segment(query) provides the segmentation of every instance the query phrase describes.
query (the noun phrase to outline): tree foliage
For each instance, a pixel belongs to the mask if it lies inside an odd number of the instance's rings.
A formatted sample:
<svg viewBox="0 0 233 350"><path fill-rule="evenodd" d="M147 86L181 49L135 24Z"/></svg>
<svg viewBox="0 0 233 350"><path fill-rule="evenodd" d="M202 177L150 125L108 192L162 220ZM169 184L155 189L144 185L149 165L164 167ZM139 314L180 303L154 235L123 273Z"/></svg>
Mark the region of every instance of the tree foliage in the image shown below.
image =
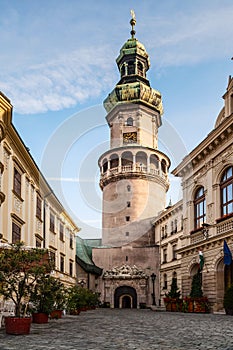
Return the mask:
<svg viewBox="0 0 233 350"><path fill-rule="evenodd" d="M13 244L6 248L0 249L0 294L3 295L6 300L12 300L15 305L15 313L17 317L20 317L22 312L22 303L28 301L31 293L37 282L43 275L50 273L53 267L49 259L48 251L44 249L34 248L26 248L22 242L21 243Z"/></svg>

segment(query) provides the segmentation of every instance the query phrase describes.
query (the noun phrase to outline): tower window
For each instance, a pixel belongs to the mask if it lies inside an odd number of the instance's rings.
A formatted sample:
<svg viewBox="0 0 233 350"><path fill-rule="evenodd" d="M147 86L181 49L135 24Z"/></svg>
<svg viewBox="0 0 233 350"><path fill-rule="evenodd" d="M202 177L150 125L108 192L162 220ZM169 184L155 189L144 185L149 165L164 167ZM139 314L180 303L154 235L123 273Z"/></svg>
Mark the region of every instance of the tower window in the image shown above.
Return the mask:
<svg viewBox="0 0 233 350"><path fill-rule="evenodd" d="M126 232L126 236L129 236L129 232Z"/></svg>
<svg viewBox="0 0 233 350"><path fill-rule="evenodd" d="M131 221L130 220L130 216L127 216L125 217L127 222Z"/></svg>
<svg viewBox="0 0 233 350"><path fill-rule="evenodd" d="M129 185L127 185L127 191L130 192L131 190L131 186Z"/></svg>
<svg viewBox="0 0 233 350"><path fill-rule="evenodd" d="M128 256L126 256L125 260L128 261Z"/></svg>
<svg viewBox="0 0 233 350"><path fill-rule="evenodd" d="M161 164L161 168L164 173L166 173L166 161L163 159L162 158Z"/></svg>
<svg viewBox="0 0 233 350"><path fill-rule="evenodd" d="M133 118L129 117L127 120L126 125L129 126L133 126Z"/></svg>
<svg viewBox="0 0 233 350"><path fill-rule="evenodd" d="M128 62L128 75L136 74L135 73L135 65L133 61L129 61L131 62Z"/></svg>
<svg viewBox="0 0 233 350"><path fill-rule="evenodd" d="M131 207L131 202L129 201L127 201L127 207Z"/></svg>

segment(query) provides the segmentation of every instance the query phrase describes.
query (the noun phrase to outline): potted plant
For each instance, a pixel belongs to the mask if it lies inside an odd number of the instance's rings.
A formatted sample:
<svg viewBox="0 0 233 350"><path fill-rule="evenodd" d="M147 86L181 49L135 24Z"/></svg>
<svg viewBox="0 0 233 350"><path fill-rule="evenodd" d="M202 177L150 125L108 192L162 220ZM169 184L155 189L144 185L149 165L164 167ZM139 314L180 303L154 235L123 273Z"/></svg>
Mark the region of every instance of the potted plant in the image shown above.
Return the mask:
<svg viewBox="0 0 233 350"><path fill-rule="evenodd" d="M82 299L81 292L81 288L78 286L74 286L69 288L68 293L67 304L67 308L68 312L72 315L78 315L80 312L80 308L83 307L84 303L84 302Z"/></svg>
<svg viewBox="0 0 233 350"><path fill-rule="evenodd" d="M52 267L49 260L48 251L43 249L35 248L28 248L22 243L12 244L0 250L0 264L1 268L0 275L0 294L7 300L11 300L15 306L15 317L7 317L5 320L5 329L7 334L28 334L30 331L31 317L27 317L28 303L29 297L36 283L41 276L51 271Z"/></svg>
<svg viewBox="0 0 233 350"><path fill-rule="evenodd" d="M177 279L173 277L172 279L171 288L169 292L165 294L164 302L166 307L166 311L181 311L182 307L182 299L180 299L180 292L177 285Z"/></svg>
<svg viewBox="0 0 233 350"><path fill-rule="evenodd" d="M227 288L224 295L224 304L223 302L225 310L225 311L227 315L233 315L233 284L231 284L230 287Z"/></svg>
<svg viewBox="0 0 233 350"><path fill-rule="evenodd" d="M34 323L47 323L48 321L48 317L51 312L53 309L55 301L54 296L55 294L53 293L56 288L56 283L57 285L56 279L49 275L43 275L37 282L33 290L30 295L30 301L32 309L32 318Z"/></svg>
<svg viewBox="0 0 233 350"><path fill-rule="evenodd" d="M198 312L205 313L209 312L209 302L207 297L203 296L202 285L202 279L201 272L199 271L193 276L192 283L190 297L185 300L189 303L188 306L188 312Z"/></svg>
<svg viewBox="0 0 233 350"><path fill-rule="evenodd" d="M67 290L62 282L57 279L54 279L52 288L53 298L53 308L51 312L50 311L50 316L51 318L55 318L57 319L62 317L63 310L66 309L67 305Z"/></svg>

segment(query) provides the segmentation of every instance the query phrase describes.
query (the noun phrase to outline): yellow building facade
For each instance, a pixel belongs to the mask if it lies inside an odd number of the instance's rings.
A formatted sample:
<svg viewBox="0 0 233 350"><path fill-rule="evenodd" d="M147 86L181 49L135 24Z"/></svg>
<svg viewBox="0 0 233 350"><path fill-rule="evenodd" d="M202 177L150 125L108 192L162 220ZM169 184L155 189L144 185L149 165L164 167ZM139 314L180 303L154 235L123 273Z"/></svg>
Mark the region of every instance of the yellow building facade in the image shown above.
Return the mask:
<svg viewBox="0 0 233 350"><path fill-rule="evenodd" d="M12 112L13 108L10 101L5 95L0 92L0 235L2 243L15 243L22 240L27 246L48 248L51 257L55 262L55 269L52 274L61 280L64 284L71 285L76 282L76 269L75 257L76 253L75 236L79 229L67 213L42 174L16 130L12 122Z"/></svg>

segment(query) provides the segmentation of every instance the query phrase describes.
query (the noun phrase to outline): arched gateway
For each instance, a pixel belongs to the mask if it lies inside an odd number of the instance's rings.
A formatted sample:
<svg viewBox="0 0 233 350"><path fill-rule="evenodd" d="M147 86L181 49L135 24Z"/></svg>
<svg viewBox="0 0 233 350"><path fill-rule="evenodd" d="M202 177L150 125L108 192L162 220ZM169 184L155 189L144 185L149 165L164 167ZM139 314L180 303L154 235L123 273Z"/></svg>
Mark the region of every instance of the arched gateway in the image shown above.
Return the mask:
<svg viewBox="0 0 233 350"><path fill-rule="evenodd" d="M127 286L121 286L117 288L116 289L114 295L114 308L137 308L137 295L136 291L133 287Z"/></svg>

